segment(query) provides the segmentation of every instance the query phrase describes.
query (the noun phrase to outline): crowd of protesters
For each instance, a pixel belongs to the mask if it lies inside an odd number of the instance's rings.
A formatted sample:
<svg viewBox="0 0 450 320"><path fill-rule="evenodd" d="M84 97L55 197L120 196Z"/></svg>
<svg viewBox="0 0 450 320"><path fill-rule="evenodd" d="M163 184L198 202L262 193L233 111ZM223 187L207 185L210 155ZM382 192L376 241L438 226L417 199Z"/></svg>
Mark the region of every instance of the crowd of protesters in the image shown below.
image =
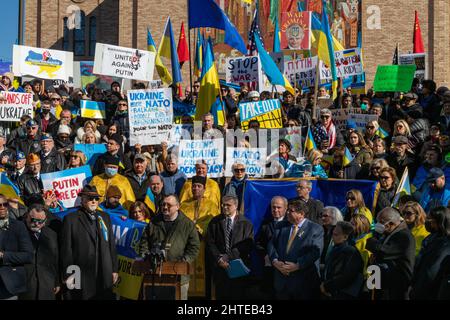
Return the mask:
<svg viewBox="0 0 450 320"><path fill-rule="evenodd" d="M298 92L296 97L287 91L282 94L251 91L245 85L238 90L222 85L221 92L225 107L226 120L224 126L215 126L213 114L202 115L203 134L216 129L220 132L240 128L239 103L277 98L281 101L283 126L278 152L273 155L275 171L268 170L267 176L278 179L298 177L297 198L289 199L279 196L271 199L271 215L256 234L250 220L242 214L244 188L247 177L244 164L234 163L232 179L207 177L207 163L196 163L196 175L190 180L179 170L176 149L166 143L130 146L130 131L126 93L118 82L112 83L110 90L103 90L90 83L85 89L66 87L44 87L39 79L23 83L18 89L12 86L13 76L5 73L1 80L1 90L33 93L34 117L23 116L19 123L0 127L0 152L1 170L20 190L20 199L0 194L0 299L113 299L112 288L118 280L118 263L109 214L113 214L147 223L137 251L144 258L155 244L171 240L166 259L170 261L185 261L206 266L205 297L223 299L450 299L450 190L449 186L450 172L450 90L430 80L416 83L410 92L353 94L351 89L345 90L335 102L315 113L315 94ZM67 210L57 196L57 190L45 190L39 175L87 165L87 158L83 152L74 150L74 144L105 144L107 151L98 157L91 167L93 179L80 193L81 205L61 220L56 214ZM331 179L370 180L379 182L376 207L370 208L357 188L347 192L345 208L331 207L309 196L312 190L311 179ZM378 121L369 121L362 133L353 122L349 119L344 130L339 130L333 120L332 109L357 108L378 116ZM261 276L249 275L231 279L226 274L231 262L239 258L251 269L253 251L261 259L264 269ZM317 148L306 153L301 158L291 153L294 141L282 137L292 127L300 127L302 137L301 146L310 129ZM102 101L106 104L106 119L86 119L79 116L80 100ZM408 168L411 194L400 197L397 208L392 206L404 168ZM66 269L73 264L81 267L81 289L68 289ZM173 100L196 104L201 83L195 82L181 98L173 86ZM381 286L373 289L367 287L369 265L376 265L381 273ZM186 300L193 285L187 276L182 281L181 297ZM145 202L148 187L153 192L155 207L151 209ZM330 98L325 88L319 88L318 99ZM235 146L254 147L250 141L235 141ZM249 128L259 130L261 124L254 120L249 122ZM183 115L180 123L193 123L190 115ZM346 149L350 151L353 160L345 166ZM144 83L136 83L132 89L146 88ZM389 135L380 134L380 128Z"/></svg>

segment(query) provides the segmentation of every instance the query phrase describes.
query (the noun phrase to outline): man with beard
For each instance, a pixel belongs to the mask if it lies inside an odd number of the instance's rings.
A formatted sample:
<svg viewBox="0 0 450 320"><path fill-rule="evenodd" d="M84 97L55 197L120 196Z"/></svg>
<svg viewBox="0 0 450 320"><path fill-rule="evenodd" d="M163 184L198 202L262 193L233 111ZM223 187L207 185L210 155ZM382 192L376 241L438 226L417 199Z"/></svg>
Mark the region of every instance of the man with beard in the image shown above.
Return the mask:
<svg viewBox="0 0 450 320"><path fill-rule="evenodd" d="M398 177L401 177L406 167L408 167L408 171L410 180L414 179L417 169L417 163L414 155L407 151L408 149L408 138L405 136L396 136L393 140L394 148L394 152L389 154L386 158L387 163L388 162L389 166L394 168Z"/></svg>
<svg viewBox="0 0 450 320"><path fill-rule="evenodd" d="M101 203L100 202L99 208L103 211L109 214L117 214L125 216L128 216L128 212L120 203L120 199L121 201L122 194L120 190L117 186L113 185L108 188L108 189L105 196L105 201Z"/></svg>

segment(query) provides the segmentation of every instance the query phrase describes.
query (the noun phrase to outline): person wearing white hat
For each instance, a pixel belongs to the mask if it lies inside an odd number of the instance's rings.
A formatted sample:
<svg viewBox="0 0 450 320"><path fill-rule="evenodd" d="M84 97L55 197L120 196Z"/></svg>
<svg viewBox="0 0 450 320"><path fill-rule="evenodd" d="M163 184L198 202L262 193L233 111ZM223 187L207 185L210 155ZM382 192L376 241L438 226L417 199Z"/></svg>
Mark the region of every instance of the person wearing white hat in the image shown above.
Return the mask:
<svg viewBox="0 0 450 320"><path fill-rule="evenodd" d="M248 102L249 101L255 102L260 100L260 96L259 92L255 91L250 91L247 95Z"/></svg>
<svg viewBox="0 0 450 320"><path fill-rule="evenodd" d="M7 72L2 75L0 85L0 91L15 91L14 86L13 88L14 74L10 72Z"/></svg>

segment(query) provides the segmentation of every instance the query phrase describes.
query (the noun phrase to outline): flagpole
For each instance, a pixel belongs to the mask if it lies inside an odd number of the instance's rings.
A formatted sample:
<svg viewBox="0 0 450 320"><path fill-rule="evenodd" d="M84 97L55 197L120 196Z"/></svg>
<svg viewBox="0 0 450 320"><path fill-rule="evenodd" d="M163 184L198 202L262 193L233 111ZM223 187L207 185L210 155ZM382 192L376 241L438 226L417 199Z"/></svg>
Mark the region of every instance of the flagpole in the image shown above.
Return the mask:
<svg viewBox="0 0 450 320"><path fill-rule="evenodd" d="M187 11L188 19L187 23L188 27L188 35L189 59L189 70L190 88L190 93L192 94L193 87L192 78L192 69L191 56L192 52L191 47L191 31L189 23L189 0L187 0Z"/></svg>
<svg viewBox="0 0 450 320"><path fill-rule="evenodd" d="M317 120L316 116L316 112L318 95L319 76L319 71L320 73L319 66L319 60L317 61L316 70L316 74L314 90L314 101L312 113L312 120Z"/></svg>

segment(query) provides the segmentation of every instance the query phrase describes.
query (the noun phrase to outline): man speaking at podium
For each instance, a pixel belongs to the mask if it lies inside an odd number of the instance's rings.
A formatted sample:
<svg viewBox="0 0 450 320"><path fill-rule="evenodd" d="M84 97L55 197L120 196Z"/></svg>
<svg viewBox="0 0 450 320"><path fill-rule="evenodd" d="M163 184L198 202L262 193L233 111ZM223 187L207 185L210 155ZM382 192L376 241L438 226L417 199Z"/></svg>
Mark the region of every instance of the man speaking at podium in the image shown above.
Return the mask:
<svg viewBox="0 0 450 320"><path fill-rule="evenodd" d="M138 251L139 256L146 258L152 254L152 249L155 248L160 252L164 250L165 261L174 262L178 261L193 262L196 258L199 252L200 242L195 224L179 210L180 206L178 198L174 195L169 195L163 198L161 205L161 213L154 217L150 223L145 229L141 238ZM189 275L181 277L181 300L187 300L189 284Z"/></svg>

